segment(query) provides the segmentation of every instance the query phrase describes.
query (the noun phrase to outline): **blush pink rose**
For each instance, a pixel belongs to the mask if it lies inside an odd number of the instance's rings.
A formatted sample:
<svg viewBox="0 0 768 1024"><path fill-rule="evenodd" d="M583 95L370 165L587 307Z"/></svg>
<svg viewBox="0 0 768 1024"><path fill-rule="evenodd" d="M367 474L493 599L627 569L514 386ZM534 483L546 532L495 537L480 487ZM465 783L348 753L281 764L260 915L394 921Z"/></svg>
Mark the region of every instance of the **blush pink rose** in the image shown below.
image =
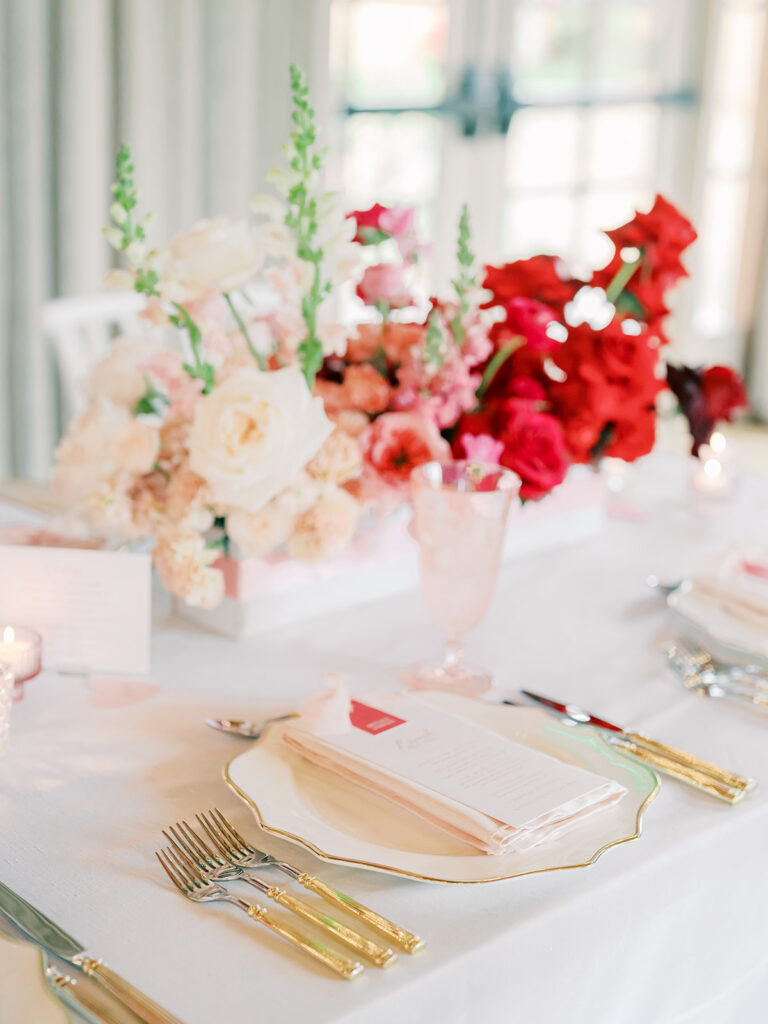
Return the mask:
<svg viewBox="0 0 768 1024"><path fill-rule="evenodd" d="M402 265L394 263L382 263L367 267L357 288L357 294L366 304L375 306L383 303L393 310L413 305L414 301L406 282Z"/></svg>
<svg viewBox="0 0 768 1024"><path fill-rule="evenodd" d="M490 434L479 434L475 435L467 433L460 438L467 460L492 464L498 464L504 451L504 443L495 439Z"/></svg>

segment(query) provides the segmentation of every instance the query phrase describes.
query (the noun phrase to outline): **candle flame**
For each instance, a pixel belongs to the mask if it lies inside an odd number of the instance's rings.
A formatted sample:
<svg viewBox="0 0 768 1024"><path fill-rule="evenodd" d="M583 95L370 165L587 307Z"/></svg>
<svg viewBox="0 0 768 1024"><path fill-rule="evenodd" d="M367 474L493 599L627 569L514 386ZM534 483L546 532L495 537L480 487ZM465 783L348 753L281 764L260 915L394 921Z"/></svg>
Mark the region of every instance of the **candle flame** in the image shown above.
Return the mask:
<svg viewBox="0 0 768 1024"><path fill-rule="evenodd" d="M718 459L708 459L704 464L704 473L711 478L716 478L722 473L722 465Z"/></svg>
<svg viewBox="0 0 768 1024"><path fill-rule="evenodd" d="M721 433L717 431L711 435L709 444L713 452L720 454L726 449L726 437Z"/></svg>
<svg viewBox="0 0 768 1024"><path fill-rule="evenodd" d="M3 632L3 641L9 644L14 642L15 636L15 632L13 627L6 627Z"/></svg>

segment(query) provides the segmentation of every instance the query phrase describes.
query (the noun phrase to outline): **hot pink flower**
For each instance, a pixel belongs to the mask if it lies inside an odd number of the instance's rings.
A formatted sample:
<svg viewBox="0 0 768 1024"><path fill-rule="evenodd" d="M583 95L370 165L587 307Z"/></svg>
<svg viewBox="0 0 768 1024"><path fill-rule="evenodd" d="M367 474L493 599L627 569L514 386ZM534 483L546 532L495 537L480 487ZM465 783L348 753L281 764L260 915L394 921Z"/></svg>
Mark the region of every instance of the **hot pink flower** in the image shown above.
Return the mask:
<svg viewBox="0 0 768 1024"><path fill-rule="evenodd" d="M383 481L391 487L401 489L407 487L411 470L417 466L433 460L443 460L450 457L450 448L434 425L415 412L387 413L377 418L360 438L364 458Z"/></svg>
<svg viewBox="0 0 768 1024"><path fill-rule="evenodd" d="M498 464L504 451L504 442L494 439L490 434L479 434L475 435L467 433L461 436L460 440L467 459L492 464Z"/></svg>
<svg viewBox="0 0 768 1024"><path fill-rule="evenodd" d="M383 303L394 310L415 304L405 280L403 266L395 263L382 263L367 267L357 288L357 294L366 304L374 306Z"/></svg>
<svg viewBox="0 0 768 1024"><path fill-rule="evenodd" d="M523 297L513 297L506 302L507 321L498 327L499 333L503 332L512 335L522 335L531 349L540 352L550 352L557 348L559 343L546 333L548 326L556 319L556 315L551 308L536 300Z"/></svg>

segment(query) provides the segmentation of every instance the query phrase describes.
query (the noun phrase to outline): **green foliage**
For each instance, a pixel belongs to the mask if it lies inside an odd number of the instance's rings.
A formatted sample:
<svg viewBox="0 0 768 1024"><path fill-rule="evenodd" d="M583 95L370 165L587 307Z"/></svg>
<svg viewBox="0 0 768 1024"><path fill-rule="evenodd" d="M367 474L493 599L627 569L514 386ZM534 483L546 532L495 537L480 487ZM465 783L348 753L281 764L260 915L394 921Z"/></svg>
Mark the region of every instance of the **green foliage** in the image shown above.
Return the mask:
<svg viewBox="0 0 768 1024"><path fill-rule="evenodd" d="M168 398L164 393L154 388L149 378L145 376L145 381L146 389L144 393L135 404L133 410L134 415L155 415L162 416L168 405Z"/></svg>
<svg viewBox="0 0 768 1024"><path fill-rule="evenodd" d="M158 275L146 253L147 229L151 219L150 214L138 219L134 213L140 196L134 181L134 167L129 147L124 142L119 148L116 160L116 180L111 187L114 199L110 211L114 226L104 229L105 236L116 249L125 253L134 270L135 276L134 287L137 292L151 296L158 296Z"/></svg>
<svg viewBox="0 0 768 1024"><path fill-rule="evenodd" d="M291 64L290 77L293 102L291 144L289 148L290 186L287 193L288 209L284 222L296 235L298 257L314 265L312 284L302 301L302 314L307 330L306 336L297 348L303 372L310 389L323 360L322 344L317 335L317 312L321 302L330 289L330 282L322 282L322 249L317 244L318 222L318 207L317 198L312 191L314 179L322 166L322 153L318 150L314 111L309 102L309 93L304 74L298 66Z"/></svg>
<svg viewBox="0 0 768 1024"><path fill-rule="evenodd" d="M475 256L470 247L471 235L468 208L464 203L460 217L458 230L457 253L457 260L459 267L457 278L452 282L459 302L459 313L452 319L451 328L455 343L461 347L465 339L465 332L462 319L469 311L469 292L477 286L477 276L474 268Z"/></svg>
<svg viewBox="0 0 768 1024"><path fill-rule="evenodd" d="M434 370L440 369L444 361L443 338L443 331L438 310L433 309L428 318L425 340L424 357L424 364Z"/></svg>

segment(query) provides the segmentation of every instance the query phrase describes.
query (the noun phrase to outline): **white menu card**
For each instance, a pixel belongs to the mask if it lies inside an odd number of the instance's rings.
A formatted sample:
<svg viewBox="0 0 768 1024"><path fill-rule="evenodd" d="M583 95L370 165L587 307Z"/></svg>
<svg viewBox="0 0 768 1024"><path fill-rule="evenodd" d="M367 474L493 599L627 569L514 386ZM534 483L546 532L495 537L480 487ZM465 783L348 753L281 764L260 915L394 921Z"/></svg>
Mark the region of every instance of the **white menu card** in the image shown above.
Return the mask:
<svg viewBox="0 0 768 1024"><path fill-rule="evenodd" d="M352 728L347 732L323 738L338 748L357 756L501 821L520 827L575 801L586 806L602 792L622 793L624 787L592 772L563 762L466 720L429 706L408 695L353 699L350 717Z"/></svg>
<svg viewBox="0 0 768 1024"><path fill-rule="evenodd" d="M28 626L43 634L43 663L46 668L68 671L96 671L143 674L150 670L151 589L150 558L148 554L0 545L0 625Z"/></svg>

